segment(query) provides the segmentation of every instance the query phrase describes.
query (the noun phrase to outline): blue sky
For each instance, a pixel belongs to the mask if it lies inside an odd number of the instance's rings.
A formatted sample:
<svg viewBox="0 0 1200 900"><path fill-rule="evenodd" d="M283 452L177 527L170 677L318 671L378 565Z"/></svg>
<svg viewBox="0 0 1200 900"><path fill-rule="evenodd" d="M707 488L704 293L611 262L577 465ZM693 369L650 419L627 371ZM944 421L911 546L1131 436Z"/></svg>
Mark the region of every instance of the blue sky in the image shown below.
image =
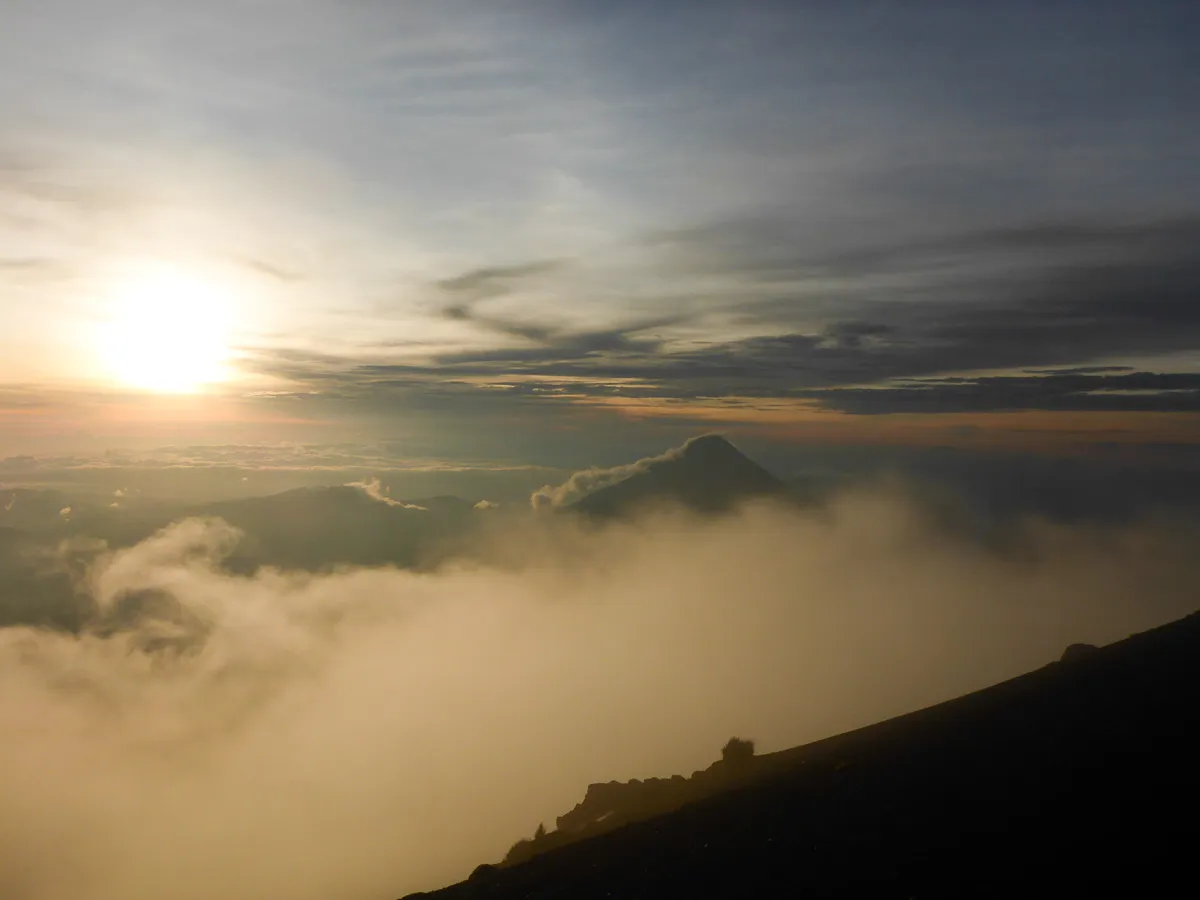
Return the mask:
<svg viewBox="0 0 1200 900"><path fill-rule="evenodd" d="M1200 397L1197 237L1200 233L1199 12L1191 2L815 3L367 2L363 0L213 0L207 3L57 0L10 0L0 21L0 437L25 447L77 439L111 443L170 417L183 430L319 435L349 427L385 435L446 420L508 423L526 430L654 420L772 429L782 437L922 434L1056 416L1084 434L1118 428L1154 439L1192 440Z"/></svg>

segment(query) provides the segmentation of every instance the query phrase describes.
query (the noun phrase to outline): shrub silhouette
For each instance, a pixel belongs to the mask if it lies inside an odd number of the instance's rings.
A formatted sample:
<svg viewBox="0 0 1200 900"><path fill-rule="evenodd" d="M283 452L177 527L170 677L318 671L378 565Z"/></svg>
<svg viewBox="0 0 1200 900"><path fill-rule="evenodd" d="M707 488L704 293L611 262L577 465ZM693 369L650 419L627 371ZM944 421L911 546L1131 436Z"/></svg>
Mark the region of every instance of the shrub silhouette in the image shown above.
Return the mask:
<svg viewBox="0 0 1200 900"><path fill-rule="evenodd" d="M539 823L532 839L526 838L521 839L511 846L504 858L504 864L510 865L528 860L544 849L547 838L547 832L543 823Z"/></svg>
<svg viewBox="0 0 1200 900"><path fill-rule="evenodd" d="M722 761L731 769L740 769L745 767L755 755L755 743L751 740L747 740L732 736L722 749Z"/></svg>
<svg viewBox="0 0 1200 900"><path fill-rule="evenodd" d="M535 852L532 840L522 838L512 845L506 854L503 861L505 865L511 865L526 861L536 854Z"/></svg>

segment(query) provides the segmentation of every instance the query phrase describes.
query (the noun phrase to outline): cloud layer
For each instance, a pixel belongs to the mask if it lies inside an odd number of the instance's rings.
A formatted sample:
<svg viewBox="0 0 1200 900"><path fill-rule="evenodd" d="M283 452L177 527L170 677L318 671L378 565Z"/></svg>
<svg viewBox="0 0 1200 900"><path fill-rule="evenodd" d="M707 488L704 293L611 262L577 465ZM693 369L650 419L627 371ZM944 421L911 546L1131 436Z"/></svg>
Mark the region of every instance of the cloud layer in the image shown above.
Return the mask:
<svg viewBox="0 0 1200 900"><path fill-rule="evenodd" d="M575 803L588 782L690 771L708 764L730 733L751 735L765 751L781 748L933 702L1049 662L1071 641L1105 642L1191 611L1200 581L1191 533L1166 524L1070 529L1032 523L991 550L948 528L902 491L879 489L846 494L812 514L759 504L730 517L702 521L672 514L600 530L503 522L472 563L425 576L382 568L316 576L270 571L239 578L218 567L237 535L220 521L186 521L129 550L97 557L85 580L101 616L84 634L0 628L0 795L0 893L15 900L86 896L95 900L395 896L459 877Z"/></svg>
<svg viewBox="0 0 1200 900"><path fill-rule="evenodd" d="M1194 218L1045 221L900 240L850 238L837 249L814 249L799 221L786 219L726 223L674 233L653 241L644 273L670 274L671 292L694 285L693 297L643 295L645 304L660 311L597 328L549 326L536 316L532 281L569 273L571 266L535 264L465 274L451 283L485 291L473 302L450 305L443 314L507 339L500 345L441 353L409 362L289 356L259 361L265 371L337 396L367 399L385 392L434 392L449 406L465 409L485 396L492 405L641 399L681 403L722 397L734 403L787 398L821 409L854 414L1032 410L1038 411L1197 412L1199 391L1195 368L1182 357L1200 343L1200 268L1195 253L1200 227ZM479 302L495 295L499 283L505 296L527 296L528 311L482 312ZM1164 368L1156 372L1122 364L1127 359Z"/></svg>

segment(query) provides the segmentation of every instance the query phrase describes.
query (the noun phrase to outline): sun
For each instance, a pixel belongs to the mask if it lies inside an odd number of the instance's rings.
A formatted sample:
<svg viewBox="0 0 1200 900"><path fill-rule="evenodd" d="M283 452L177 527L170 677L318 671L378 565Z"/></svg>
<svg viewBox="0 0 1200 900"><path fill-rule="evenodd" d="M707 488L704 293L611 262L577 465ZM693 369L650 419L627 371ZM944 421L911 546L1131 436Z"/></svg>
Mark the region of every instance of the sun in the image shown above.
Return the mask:
<svg viewBox="0 0 1200 900"><path fill-rule="evenodd" d="M127 386L162 393L193 393L207 386L229 378L229 300L224 292L203 280L167 266L152 267L121 278L111 291L107 320L101 339L101 351L111 375Z"/></svg>

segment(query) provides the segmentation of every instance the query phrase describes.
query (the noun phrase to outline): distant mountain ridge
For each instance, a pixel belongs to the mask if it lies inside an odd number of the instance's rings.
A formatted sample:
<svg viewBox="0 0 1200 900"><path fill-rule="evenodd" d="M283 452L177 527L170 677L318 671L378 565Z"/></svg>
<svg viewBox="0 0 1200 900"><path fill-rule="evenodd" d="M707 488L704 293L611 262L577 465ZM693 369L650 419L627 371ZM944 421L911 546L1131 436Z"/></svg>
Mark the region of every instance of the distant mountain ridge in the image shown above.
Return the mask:
<svg viewBox="0 0 1200 900"><path fill-rule="evenodd" d="M443 494L405 498L392 497L387 486L373 478L349 484L299 487L271 494L196 502L170 501L122 494L74 499L57 491L16 489L0 492L0 527L19 528L50 541L79 535L102 540L111 548L130 547L175 522L194 517L222 519L244 534L223 566L247 573L266 565L292 570L320 571L348 565L429 568L452 556L470 555L480 527L497 528L497 517L520 517L523 508ZM722 512L751 497L783 495L788 487L720 436L708 433L664 453L610 469L590 469L577 472L560 488L544 488L562 496L582 497L576 502L557 506L561 510L601 519L633 516L657 504L674 504L702 513Z"/></svg>
<svg viewBox="0 0 1200 900"><path fill-rule="evenodd" d="M224 501L193 509L191 514L219 517L247 534L238 552L248 561L292 568L317 569L334 565L392 565L415 567L436 543L461 532L474 509L468 501L453 497L437 497L413 501L380 500L355 485L299 488L265 497Z"/></svg>
<svg viewBox="0 0 1200 900"><path fill-rule="evenodd" d="M716 434L707 434L691 439L675 450L633 465L628 477L599 488L568 506L570 510L601 518L626 516L656 503L676 503L695 511L709 513L726 511L741 501L758 496L780 495L786 491L786 485L761 466L747 457L725 438Z"/></svg>

